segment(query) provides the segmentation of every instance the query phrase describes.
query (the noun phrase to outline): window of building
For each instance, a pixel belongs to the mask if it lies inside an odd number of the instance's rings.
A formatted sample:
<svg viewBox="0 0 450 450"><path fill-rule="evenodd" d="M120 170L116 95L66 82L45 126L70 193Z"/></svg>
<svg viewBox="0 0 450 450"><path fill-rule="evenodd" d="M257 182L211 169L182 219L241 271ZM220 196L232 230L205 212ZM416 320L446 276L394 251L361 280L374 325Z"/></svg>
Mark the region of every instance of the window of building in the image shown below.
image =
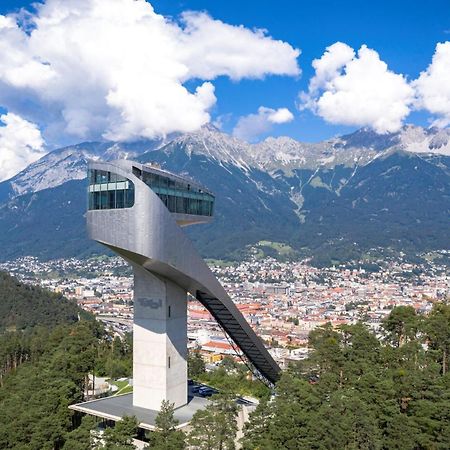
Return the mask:
<svg viewBox="0 0 450 450"><path fill-rule="evenodd" d="M134 206L134 183L126 178L111 172L99 170L89 170L88 173L89 186L88 205L89 210L112 209L128 208Z"/></svg>
<svg viewBox="0 0 450 450"><path fill-rule="evenodd" d="M143 171L140 177L159 197L170 212L182 214L213 216L214 196L201 190L202 189L192 186L190 183L164 176L156 173ZM133 173L138 174L137 170Z"/></svg>

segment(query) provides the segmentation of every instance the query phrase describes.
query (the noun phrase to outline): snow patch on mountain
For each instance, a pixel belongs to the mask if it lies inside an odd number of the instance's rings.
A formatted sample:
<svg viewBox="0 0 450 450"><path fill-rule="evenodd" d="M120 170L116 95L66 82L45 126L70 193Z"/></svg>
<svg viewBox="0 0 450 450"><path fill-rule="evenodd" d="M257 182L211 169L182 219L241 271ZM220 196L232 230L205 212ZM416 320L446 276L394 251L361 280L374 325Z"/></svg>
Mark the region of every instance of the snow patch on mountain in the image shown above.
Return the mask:
<svg viewBox="0 0 450 450"><path fill-rule="evenodd" d="M70 180L80 180L86 177L87 164L88 160L105 160L109 161L119 159L132 159L138 157L139 154L157 149L165 142L161 140L143 141L136 143L91 142L83 143L59 149L49 153L30 165L21 172L9 180L3 183L9 183L14 195L21 195L30 192L37 192L42 190L56 187Z"/></svg>
<svg viewBox="0 0 450 450"><path fill-rule="evenodd" d="M248 157L248 150L249 144L245 142L220 131L212 125L208 125L195 132L187 133L175 139L162 148L168 154L183 148L187 155L199 154L218 161L232 164L245 171L249 170L252 164Z"/></svg>
<svg viewBox="0 0 450 450"><path fill-rule="evenodd" d="M97 142L84 143L56 150L44 156L11 179L0 184L0 191L7 186L12 196L33 192L56 187L70 180L79 180L85 178L87 161L91 159L113 160L118 159L138 159L141 154L158 150L170 154L174 152L183 152L187 155L202 155L217 162L228 171L232 166L241 170L250 177L253 168L267 172L274 178L279 172L291 175L297 169L306 169L315 170L319 168L333 169L337 166L354 168L366 165L381 156L394 151L404 151L413 153L450 155L450 129L425 128L409 125L397 132L380 135L368 129L362 129L351 134L316 143L303 143L288 137L270 137L259 143L251 144L222 132L210 124L197 131L180 135L169 136L166 140L142 141L131 143Z"/></svg>
<svg viewBox="0 0 450 450"><path fill-rule="evenodd" d="M436 128L424 129L420 127L410 125L403 128L400 133L400 146L406 151L414 153L425 153L440 154L450 156L450 129L440 129Z"/></svg>
<svg viewBox="0 0 450 450"><path fill-rule="evenodd" d="M30 192L34 192L58 186L69 180L78 180L86 177L86 170L87 158L95 159L96 155L70 146L62 151L52 152L30 165L24 170L10 180L11 187L16 195L20 195Z"/></svg>

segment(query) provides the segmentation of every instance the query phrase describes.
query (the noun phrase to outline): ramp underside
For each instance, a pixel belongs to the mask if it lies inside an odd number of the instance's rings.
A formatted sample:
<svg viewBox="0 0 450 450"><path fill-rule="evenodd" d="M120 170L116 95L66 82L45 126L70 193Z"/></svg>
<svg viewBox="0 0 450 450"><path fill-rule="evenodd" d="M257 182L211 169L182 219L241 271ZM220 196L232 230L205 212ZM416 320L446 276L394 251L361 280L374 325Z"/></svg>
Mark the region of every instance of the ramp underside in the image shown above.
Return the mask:
<svg viewBox="0 0 450 450"><path fill-rule="evenodd" d="M233 315L219 299L207 295L207 294L197 291L196 297L217 321L230 337L242 351L248 359L256 368L261 374L261 375L272 383L275 383L279 377L279 367L275 364L271 364L272 360L267 358L266 354L266 350L259 347L263 345L261 340L256 341L249 336Z"/></svg>
<svg viewBox="0 0 450 450"><path fill-rule="evenodd" d="M220 298L209 293L204 292L201 285L187 275L176 270L167 264L160 261L152 261L145 257L110 245L106 245L112 250L120 255L132 264L136 264L144 268L151 273L157 274L162 277L168 279L182 287L195 296L198 301L207 309L237 346L251 363L266 380L273 384L279 379L280 369L278 365L273 359L265 347L261 339L258 337L229 297L225 293L224 297ZM205 269L215 278L210 271L205 265Z"/></svg>

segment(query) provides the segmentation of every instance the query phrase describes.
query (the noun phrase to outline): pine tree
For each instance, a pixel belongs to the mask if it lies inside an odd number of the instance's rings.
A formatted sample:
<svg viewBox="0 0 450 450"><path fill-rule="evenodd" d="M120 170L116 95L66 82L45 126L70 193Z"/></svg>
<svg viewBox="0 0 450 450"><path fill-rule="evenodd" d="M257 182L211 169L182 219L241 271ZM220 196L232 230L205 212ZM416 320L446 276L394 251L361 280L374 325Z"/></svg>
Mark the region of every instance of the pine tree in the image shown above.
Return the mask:
<svg viewBox="0 0 450 450"><path fill-rule="evenodd" d="M138 424L136 417L132 416L124 416L120 421L116 422L114 428L108 428L104 434L104 440L105 444L102 450L134 450L133 439L136 437Z"/></svg>
<svg viewBox="0 0 450 450"><path fill-rule="evenodd" d="M188 354L188 374L189 378L196 378L205 372L205 363L202 357L198 351L194 351L194 352Z"/></svg>
<svg viewBox="0 0 450 450"><path fill-rule="evenodd" d="M147 448L154 450L181 450L185 448L185 435L181 430L177 430L176 427L180 422L174 418L174 405L164 399L161 405L161 409L156 417L155 422L156 430L151 433L149 438L150 444Z"/></svg>
<svg viewBox="0 0 450 450"><path fill-rule="evenodd" d="M388 317L383 321L383 327L387 334L388 339L394 346L399 347L411 340L415 339L420 328L420 318L412 306L398 306L392 310Z"/></svg>
<svg viewBox="0 0 450 450"><path fill-rule="evenodd" d="M95 419L91 416L86 415L83 418L80 426L69 433L66 440L64 445L63 450L92 450L94 446L95 437L93 436L94 430L96 424Z"/></svg>
<svg viewBox="0 0 450 450"><path fill-rule="evenodd" d="M435 304L431 312L424 325L425 331L429 340L429 344L431 348L439 352L440 356L440 361L442 369L442 374L445 375L448 371L448 361L450 350L450 305L442 303L440 304Z"/></svg>
<svg viewBox="0 0 450 450"><path fill-rule="evenodd" d="M237 429L237 405L235 400L231 395L221 394L213 397L210 404L204 409L196 412L191 422L192 429L188 437L188 444L197 450L235 450L235 441Z"/></svg>
<svg viewBox="0 0 450 450"><path fill-rule="evenodd" d="M249 420L244 427L244 436L241 440L242 448L245 450L260 449L258 450L273 449L273 444L270 438L270 428L273 417L273 415L270 410L273 405L266 400L261 401L254 411L250 415Z"/></svg>

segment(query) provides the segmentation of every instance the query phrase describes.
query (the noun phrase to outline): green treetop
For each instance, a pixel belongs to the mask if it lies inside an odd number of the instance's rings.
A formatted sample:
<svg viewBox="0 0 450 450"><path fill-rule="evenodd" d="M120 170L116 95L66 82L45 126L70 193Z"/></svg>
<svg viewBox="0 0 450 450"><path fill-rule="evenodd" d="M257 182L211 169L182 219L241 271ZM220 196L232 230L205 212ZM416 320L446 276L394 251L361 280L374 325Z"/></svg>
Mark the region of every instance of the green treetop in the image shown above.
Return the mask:
<svg viewBox="0 0 450 450"><path fill-rule="evenodd" d="M235 450L235 441L237 429L237 423L236 419L237 413L237 405L234 397L226 394L219 394L214 397L205 409L196 412L191 422L191 431L188 436L188 445L197 450Z"/></svg>
<svg viewBox="0 0 450 450"><path fill-rule="evenodd" d="M156 430L150 433L149 440L150 444L147 448L154 450L181 450L185 448L185 436L183 432L175 428L180 422L174 418L174 405L164 399L161 405L161 409L156 417L155 422Z"/></svg>

